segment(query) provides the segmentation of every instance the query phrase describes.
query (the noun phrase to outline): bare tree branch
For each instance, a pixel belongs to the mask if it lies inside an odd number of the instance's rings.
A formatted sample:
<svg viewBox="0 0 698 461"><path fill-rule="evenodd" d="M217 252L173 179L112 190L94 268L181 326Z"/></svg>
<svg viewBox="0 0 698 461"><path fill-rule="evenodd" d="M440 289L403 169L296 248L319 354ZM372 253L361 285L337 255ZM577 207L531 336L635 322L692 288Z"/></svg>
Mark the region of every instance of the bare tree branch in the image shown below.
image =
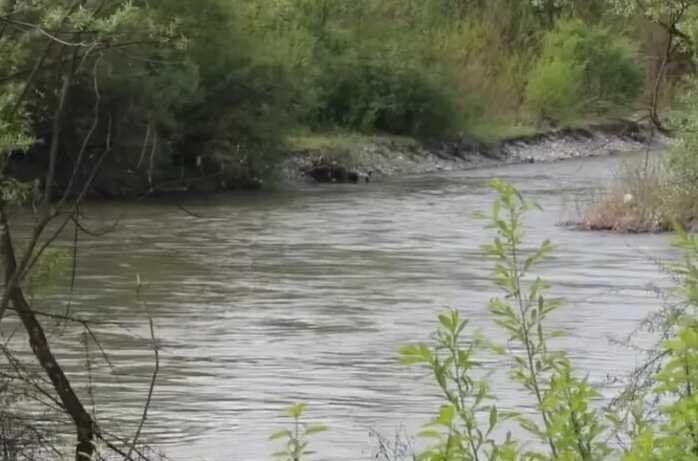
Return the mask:
<svg viewBox="0 0 698 461"><path fill-rule="evenodd" d="M146 303L141 297L141 293L142 285L139 275L137 278L137 296L148 318L151 341L154 354L154 362L155 364L142 416L128 453L129 459L136 446L147 417L151 402L160 366L159 353L159 347L156 339L153 319Z"/></svg>

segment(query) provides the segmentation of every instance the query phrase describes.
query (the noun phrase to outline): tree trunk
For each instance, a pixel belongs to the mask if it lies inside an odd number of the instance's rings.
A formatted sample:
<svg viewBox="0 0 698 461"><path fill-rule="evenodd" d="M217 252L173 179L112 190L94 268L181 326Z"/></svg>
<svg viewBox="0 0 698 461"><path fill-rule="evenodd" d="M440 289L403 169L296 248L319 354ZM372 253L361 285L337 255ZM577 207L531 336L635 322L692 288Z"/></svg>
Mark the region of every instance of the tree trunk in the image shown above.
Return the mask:
<svg viewBox="0 0 698 461"><path fill-rule="evenodd" d="M72 387L62 368L58 363L50 348L43 329L27 300L19 284L19 277L16 282L11 286L6 285L6 289L10 289L10 300L25 328L29 337L30 346L35 356L51 381L55 391L63 405L65 410L73 420L77 431L77 441L75 457L76 461L90 460L94 450L93 441L95 434L95 426L91 416L85 409ZM6 216L0 207L0 224L2 228L2 238L0 245L5 271L5 280L8 285L18 267Z"/></svg>

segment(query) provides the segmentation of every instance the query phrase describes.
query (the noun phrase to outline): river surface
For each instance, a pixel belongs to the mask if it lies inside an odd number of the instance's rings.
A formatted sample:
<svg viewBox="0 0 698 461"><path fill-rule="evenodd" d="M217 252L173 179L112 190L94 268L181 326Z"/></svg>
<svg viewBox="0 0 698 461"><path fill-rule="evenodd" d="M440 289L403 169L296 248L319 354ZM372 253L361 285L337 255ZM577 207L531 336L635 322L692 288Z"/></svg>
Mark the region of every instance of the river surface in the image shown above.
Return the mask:
<svg viewBox="0 0 698 461"><path fill-rule="evenodd" d="M575 215L576 205L610 180L619 157L611 157L392 179L360 186L328 185L254 194L234 194L186 200L187 213L171 202L94 204L85 211L93 224L110 217L121 217L117 229L104 237L82 239L72 310L75 316L109 322L94 327L116 369L113 374L92 349L97 414L100 419L117 418L123 432L132 433L145 400L153 364L145 312L136 295L137 274L144 284L142 298L153 315L161 348L161 369L144 435L174 460L268 460L274 448L267 435L284 426L279 412L291 402L308 402L308 419L329 425L330 431L317 436L312 445L329 460L371 460L376 444L371 429L391 436L400 427L413 434L439 406L433 386L423 372L396 365L396 348L410 342L428 340L438 312L453 306L494 341L505 342L505 335L492 323L485 304L496 293L490 280L492 266L479 249L492 235L472 214L488 210L494 198L486 184L493 175L512 182L529 198L537 200L544 209L526 217L528 242L550 238L558 249L540 270L567 304L550 319L550 326L567 334L554 345L569 352L574 364L609 396L619 387L607 384L609 376L622 376L641 360L633 352L612 344L608 338L626 335L661 303L652 289L669 283L654 261L675 258L668 235L618 235L575 231L556 224ZM486 369L501 370L490 378L503 408L526 410L532 401L505 377L506 361L487 358ZM59 358L73 373L78 387L84 391L87 377L79 372L85 359L77 327L68 327L55 346ZM43 302L47 309L68 297L61 291Z"/></svg>

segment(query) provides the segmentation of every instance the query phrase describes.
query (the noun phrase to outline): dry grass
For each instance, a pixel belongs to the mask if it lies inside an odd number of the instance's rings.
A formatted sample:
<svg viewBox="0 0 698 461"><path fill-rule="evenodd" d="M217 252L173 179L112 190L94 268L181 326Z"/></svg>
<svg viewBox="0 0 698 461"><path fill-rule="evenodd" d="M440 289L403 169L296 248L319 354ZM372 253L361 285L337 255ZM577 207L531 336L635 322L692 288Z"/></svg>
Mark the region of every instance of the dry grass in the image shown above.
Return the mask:
<svg viewBox="0 0 698 461"><path fill-rule="evenodd" d="M584 211L578 224L589 230L608 230L618 232L634 233L641 232L657 232L665 229L661 219L657 219L656 215L646 212L641 205L625 202L628 195L619 189L612 189L590 207Z"/></svg>
<svg viewBox="0 0 698 461"><path fill-rule="evenodd" d="M658 162L651 163L647 160L641 164L624 164L614 184L599 198L583 211L577 224L588 230L604 230L629 233L650 232L657 232L669 230L670 226L663 210L662 201L662 192L663 170Z"/></svg>

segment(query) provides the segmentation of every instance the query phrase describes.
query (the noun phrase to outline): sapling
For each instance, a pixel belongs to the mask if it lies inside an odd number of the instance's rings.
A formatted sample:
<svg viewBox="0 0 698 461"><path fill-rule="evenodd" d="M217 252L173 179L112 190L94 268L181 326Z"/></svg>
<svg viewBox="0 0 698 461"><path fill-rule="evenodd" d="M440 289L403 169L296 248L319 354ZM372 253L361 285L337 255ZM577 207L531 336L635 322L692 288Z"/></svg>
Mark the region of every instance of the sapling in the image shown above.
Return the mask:
<svg viewBox="0 0 698 461"><path fill-rule="evenodd" d="M284 415L292 419L292 425L290 429L282 430L271 435L269 440L281 440L285 441L284 447L273 454L274 457L286 461L300 461L315 453L308 449L309 437L313 435L327 430L327 426L318 424L309 424L303 421L302 417L305 410L305 404L300 403L292 405L284 411Z"/></svg>
<svg viewBox="0 0 698 461"><path fill-rule="evenodd" d="M512 185L494 179L490 186L498 193L488 219L496 233L492 242L484 247L484 252L495 261L494 282L504 295L490 301L488 306L496 324L507 330L509 349L495 348L512 358L511 376L532 395L540 420L518 414L502 412L497 407L486 380L477 372L481 364L475 359L477 353L488 343L477 335L465 336L467 323L454 309L440 316L433 347L423 344L406 346L400 349L400 362L407 365L419 364L429 369L445 401L438 414L420 435L435 440L435 444L420 455L420 459L431 461L464 460L572 460L589 461L603 459L612 452L603 438L606 427L602 413L590 404L599 396L586 380L575 377L565 353L549 351L547 340L552 334L545 328L544 321L549 314L560 307L560 302L545 295L548 285L539 277L530 278L530 271L550 254L553 245L547 240L532 250L524 250L522 216L537 205L524 199ZM539 444L519 443L509 434L497 441L498 427L505 421L514 421L537 440Z"/></svg>

